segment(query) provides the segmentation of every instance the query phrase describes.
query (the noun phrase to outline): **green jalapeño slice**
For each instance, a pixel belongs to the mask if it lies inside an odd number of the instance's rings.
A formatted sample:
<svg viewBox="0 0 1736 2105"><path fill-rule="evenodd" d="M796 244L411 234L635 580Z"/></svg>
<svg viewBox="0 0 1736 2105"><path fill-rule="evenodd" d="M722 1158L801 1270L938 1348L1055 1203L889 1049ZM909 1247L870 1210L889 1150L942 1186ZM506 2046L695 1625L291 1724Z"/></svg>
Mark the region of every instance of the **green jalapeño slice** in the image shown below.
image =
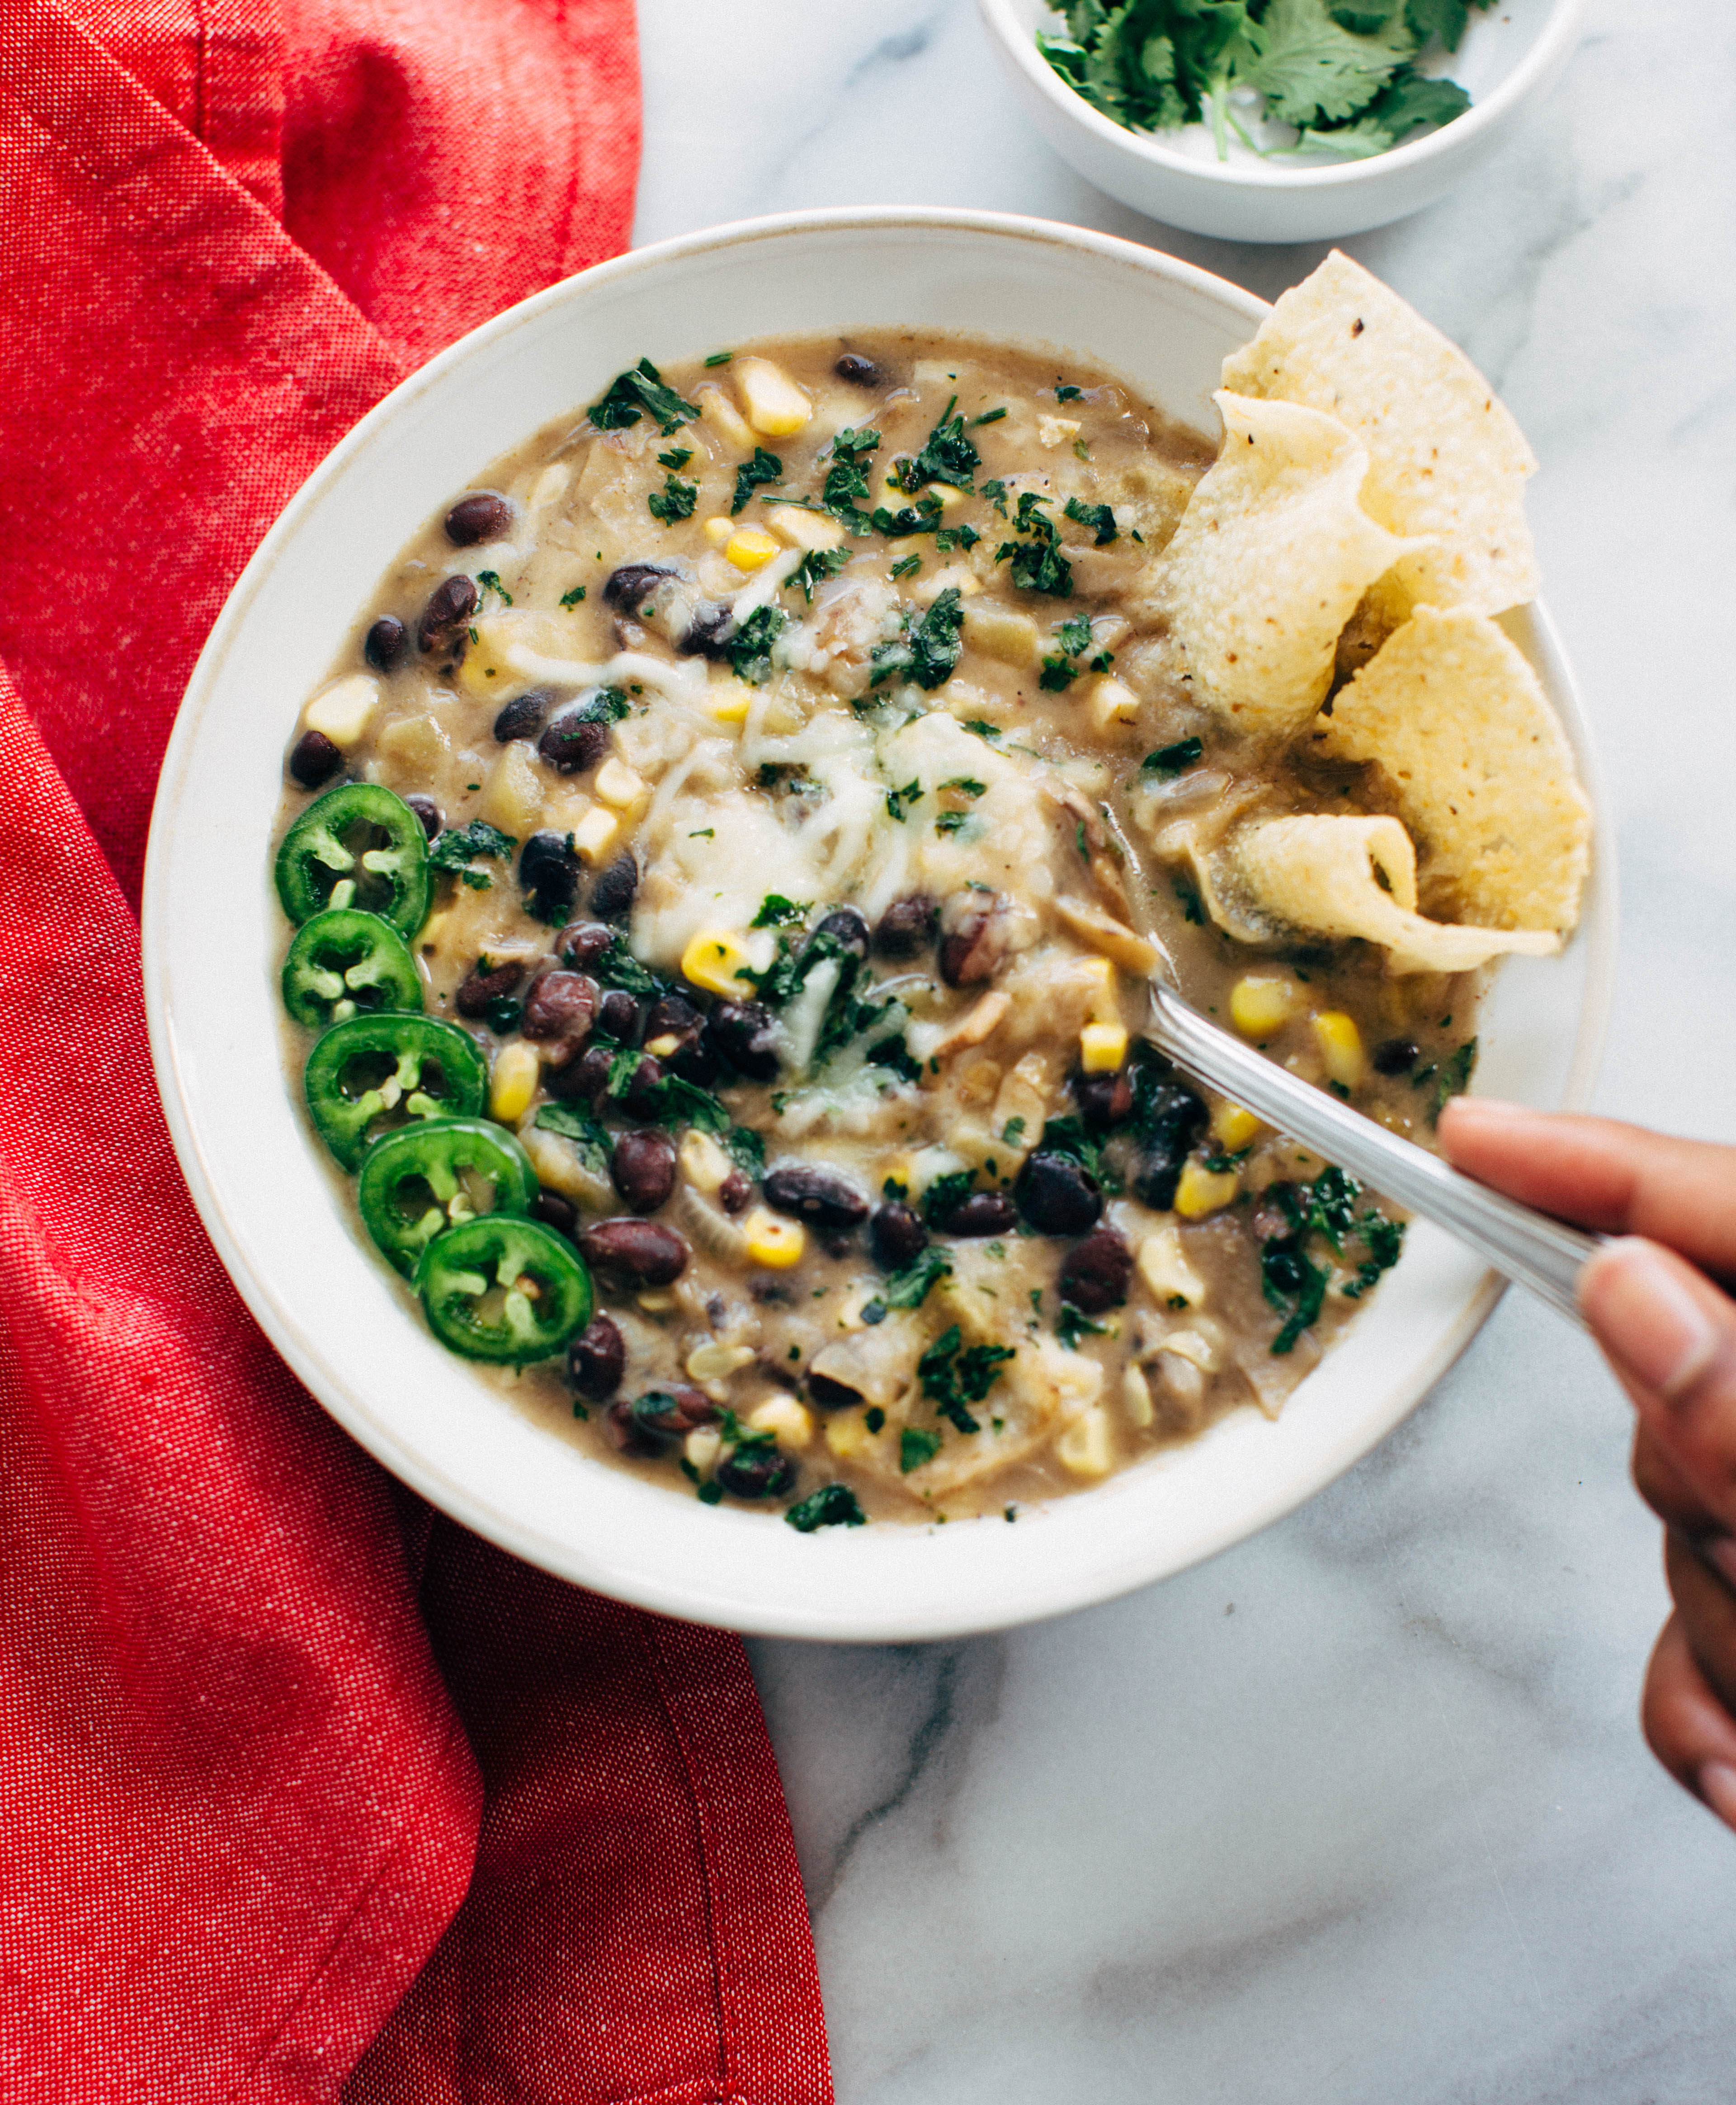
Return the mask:
<svg viewBox="0 0 1736 2105"><path fill-rule="evenodd" d="M469 1034L451 1024L418 1013L388 1012L355 1016L334 1026L315 1041L304 1070L304 1092L310 1115L335 1158L346 1169L355 1170L369 1144L383 1133L414 1122L444 1116L469 1118L482 1111L487 1093L487 1069L482 1055Z"/></svg>
<svg viewBox="0 0 1736 2105"><path fill-rule="evenodd" d="M589 1274L570 1245L536 1222L496 1213L449 1227L427 1244L415 1278L430 1327L442 1343L464 1357L519 1366L554 1356L589 1321L594 1301Z"/></svg>
<svg viewBox="0 0 1736 2105"><path fill-rule="evenodd" d="M427 916L430 886L427 838L421 821L404 800L383 784L348 782L325 793L303 811L283 838L274 872L280 901L291 920L302 924L325 909L355 908L380 915L405 936L414 936Z"/></svg>
<svg viewBox="0 0 1736 2105"><path fill-rule="evenodd" d="M364 1222L383 1253L405 1276L414 1276L423 1252L434 1238L457 1223L528 1213L539 1186L525 1149L508 1129L479 1118L441 1118L398 1130L374 1142L362 1163L357 1197Z"/></svg>
<svg viewBox="0 0 1736 2105"><path fill-rule="evenodd" d="M389 923L370 913L346 908L316 914L298 931L284 961L281 984L285 1008L295 1021L314 1027L342 1021L365 1011L421 1011L423 1004L422 985L414 961L401 937Z"/></svg>

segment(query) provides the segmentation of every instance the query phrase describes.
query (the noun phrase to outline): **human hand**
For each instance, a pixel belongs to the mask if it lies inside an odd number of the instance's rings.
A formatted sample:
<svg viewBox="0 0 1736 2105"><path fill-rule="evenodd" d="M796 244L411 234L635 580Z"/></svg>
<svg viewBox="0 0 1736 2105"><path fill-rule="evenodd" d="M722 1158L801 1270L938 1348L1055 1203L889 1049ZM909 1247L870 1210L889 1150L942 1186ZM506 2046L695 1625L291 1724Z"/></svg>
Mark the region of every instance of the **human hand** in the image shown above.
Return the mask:
<svg viewBox="0 0 1736 2105"><path fill-rule="evenodd" d="M1439 1123L1443 1151L1455 1165L1483 1182L1551 1214L1621 1238L1587 1264L1578 1291L1586 1320L1639 1413L1632 1467L1638 1490L1665 1523L1665 1572L1675 1606L1650 1660L1642 1708L1643 1728L1653 1751L1678 1781L1736 1829L1736 1303L1721 1287L1736 1281L1736 1148L1677 1139L1612 1121L1546 1113L1466 1096L1449 1103Z"/></svg>

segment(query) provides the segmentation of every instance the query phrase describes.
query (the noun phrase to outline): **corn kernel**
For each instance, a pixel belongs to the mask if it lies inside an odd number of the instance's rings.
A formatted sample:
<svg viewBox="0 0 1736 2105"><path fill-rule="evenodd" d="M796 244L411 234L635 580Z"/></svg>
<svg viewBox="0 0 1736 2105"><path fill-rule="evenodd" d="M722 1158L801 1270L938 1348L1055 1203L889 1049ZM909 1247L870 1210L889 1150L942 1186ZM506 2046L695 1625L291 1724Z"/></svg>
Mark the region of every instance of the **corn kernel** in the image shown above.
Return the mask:
<svg viewBox="0 0 1736 2105"><path fill-rule="evenodd" d="M1130 1362L1124 1373L1122 1388L1123 1405L1130 1423L1139 1428L1148 1428L1154 1422L1155 1410L1148 1383L1142 1368L1135 1362Z"/></svg>
<svg viewBox="0 0 1736 2105"><path fill-rule="evenodd" d="M719 724L740 725L746 721L754 698L754 690L744 682L732 677L712 682L703 705L706 713Z"/></svg>
<svg viewBox="0 0 1736 2105"><path fill-rule="evenodd" d="M714 384L699 388L696 397L703 417L717 428L731 445L744 451L751 451L754 445L754 432L723 389Z"/></svg>
<svg viewBox="0 0 1736 2105"><path fill-rule="evenodd" d="M1251 1039L1263 1039L1277 1030L1296 1013L1301 1004L1301 991L1296 982L1286 974L1250 973L1237 982L1231 996L1231 1015L1236 1027Z"/></svg>
<svg viewBox="0 0 1736 2105"><path fill-rule="evenodd" d="M708 541L714 547L723 548L737 530L734 520L718 515L704 521L703 530Z"/></svg>
<svg viewBox="0 0 1736 2105"><path fill-rule="evenodd" d="M1240 1187L1240 1175L1233 1169L1219 1173L1209 1171L1191 1158L1183 1169L1175 1194L1174 1210L1187 1218L1198 1218L1223 1208L1235 1200Z"/></svg>
<svg viewBox="0 0 1736 2105"><path fill-rule="evenodd" d="M723 547L726 559L742 570L753 571L759 570L781 552L780 543L773 535L754 525L736 529Z"/></svg>
<svg viewBox="0 0 1736 2105"><path fill-rule="evenodd" d="M1180 1300L1191 1307L1201 1306L1206 1296L1204 1282L1185 1256L1177 1228L1166 1223L1142 1240L1137 1256L1138 1269L1155 1298L1165 1307Z"/></svg>
<svg viewBox="0 0 1736 2105"><path fill-rule="evenodd" d="M306 727L320 733L343 751L360 743L380 696L378 683L365 674L355 674L337 683L311 703L302 718Z"/></svg>
<svg viewBox="0 0 1736 2105"><path fill-rule="evenodd" d="M1250 1143L1263 1128L1263 1121L1245 1108L1226 1099L1220 1100L1212 1111L1210 1130L1226 1151L1234 1151Z"/></svg>
<svg viewBox="0 0 1736 2105"><path fill-rule="evenodd" d="M1085 695L1092 724L1099 730L1107 730L1116 724L1136 722L1142 707L1139 695L1126 683L1110 674L1094 679Z"/></svg>
<svg viewBox="0 0 1736 2105"><path fill-rule="evenodd" d="M765 358L750 357L738 360L732 369L747 421L755 431L765 436L789 436L803 429L810 420L813 411L808 396L778 364Z"/></svg>
<svg viewBox="0 0 1736 2105"><path fill-rule="evenodd" d="M750 984L739 977L742 968L753 962L748 947L732 932L714 930L702 930L691 938L682 956L680 968L685 979L709 992L737 999L749 991Z"/></svg>
<svg viewBox="0 0 1736 2105"><path fill-rule="evenodd" d="M530 1106L539 1079L539 1061L535 1047L522 1040L516 1040L502 1048L496 1057L490 1075L490 1115L498 1123L514 1127Z"/></svg>
<svg viewBox="0 0 1736 2105"><path fill-rule="evenodd" d="M846 538L844 527L837 521L795 506L775 506L767 512L764 524L788 543L811 552L842 547Z"/></svg>
<svg viewBox="0 0 1736 2105"><path fill-rule="evenodd" d="M647 787L642 775L617 757L611 756L597 771L593 780L596 796L605 803L622 811L629 809L646 795Z"/></svg>
<svg viewBox="0 0 1736 2105"><path fill-rule="evenodd" d="M691 1379L701 1383L721 1383L754 1361L756 1355L754 1347L742 1344L731 1345L715 1340L707 1340L694 1348L685 1361L685 1370Z"/></svg>
<svg viewBox="0 0 1736 2105"><path fill-rule="evenodd" d="M689 1185L707 1197L718 1191L731 1173L732 1164L716 1140L697 1127L690 1127L682 1140L678 1154L679 1166Z"/></svg>
<svg viewBox="0 0 1736 2105"><path fill-rule="evenodd" d="M1114 964L1106 957L1075 960L1072 970L1087 991L1089 1022L1094 1024L1119 1024L1121 1020L1116 988L1116 976Z"/></svg>
<svg viewBox="0 0 1736 2105"><path fill-rule="evenodd" d="M936 483L924 486L921 496L940 503L943 514L956 510L966 502L966 493L953 485Z"/></svg>
<svg viewBox="0 0 1736 2105"><path fill-rule="evenodd" d="M789 1269L800 1262L805 1250L805 1229L800 1222L781 1218L762 1206L751 1212L742 1223L748 1253L754 1263L773 1269Z"/></svg>
<svg viewBox="0 0 1736 2105"><path fill-rule="evenodd" d="M1128 1044L1128 1031L1121 1023L1094 1022L1088 1023L1081 1033L1081 1066L1086 1074L1107 1074L1117 1071L1125 1059Z"/></svg>
<svg viewBox="0 0 1736 2105"><path fill-rule="evenodd" d="M683 1450L685 1459L698 1476L703 1478L709 1474L717 1459L722 1446L722 1433L715 1427L700 1427L687 1434Z"/></svg>
<svg viewBox="0 0 1736 2105"><path fill-rule="evenodd" d="M572 829L573 847L585 862L594 868L608 855L620 831L620 820L613 813L599 806L593 806Z"/></svg>
<svg viewBox="0 0 1736 2105"><path fill-rule="evenodd" d="M1361 1035L1354 1019L1344 1012L1327 1012L1315 1015L1312 1020L1313 1032L1329 1078L1347 1090L1357 1088L1366 1077L1367 1064Z"/></svg>
<svg viewBox="0 0 1736 2105"><path fill-rule="evenodd" d="M1106 1475L1112 1466L1113 1458L1110 1423L1107 1412L1098 1406L1085 1410L1061 1435L1055 1443L1055 1453L1064 1467L1076 1475L1093 1477Z"/></svg>
<svg viewBox="0 0 1736 2105"><path fill-rule="evenodd" d="M825 1438L830 1451L839 1459L850 1459L867 1451L873 1442L861 1414L829 1414L825 1426Z"/></svg>
<svg viewBox="0 0 1736 2105"><path fill-rule="evenodd" d="M636 1297L637 1306L647 1313L659 1314L673 1312L679 1304L676 1295L668 1289L660 1288L641 1292Z"/></svg>
<svg viewBox="0 0 1736 2105"><path fill-rule="evenodd" d="M792 1397L781 1396L769 1398L750 1412L745 1422L753 1430L772 1432L780 1449L798 1452L807 1447L813 1439L814 1424L811 1414Z"/></svg>

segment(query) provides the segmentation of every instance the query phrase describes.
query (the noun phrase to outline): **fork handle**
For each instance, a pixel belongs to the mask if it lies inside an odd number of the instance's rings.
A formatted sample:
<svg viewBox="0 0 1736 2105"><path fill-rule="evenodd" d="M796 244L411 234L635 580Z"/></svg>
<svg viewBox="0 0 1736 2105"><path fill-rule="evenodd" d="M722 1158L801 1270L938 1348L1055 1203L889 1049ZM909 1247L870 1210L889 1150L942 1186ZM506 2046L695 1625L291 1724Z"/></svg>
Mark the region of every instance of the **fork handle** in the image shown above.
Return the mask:
<svg viewBox="0 0 1736 2105"><path fill-rule="evenodd" d="M1374 1187L1385 1196L1447 1230L1509 1278L1525 1285L1561 1313L1583 1325L1575 1289L1584 1265L1610 1239L1579 1230L1486 1187L1281 1068L1202 1017L1166 987L1152 982L1151 1038L1185 1073L1232 1097L1274 1127Z"/></svg>

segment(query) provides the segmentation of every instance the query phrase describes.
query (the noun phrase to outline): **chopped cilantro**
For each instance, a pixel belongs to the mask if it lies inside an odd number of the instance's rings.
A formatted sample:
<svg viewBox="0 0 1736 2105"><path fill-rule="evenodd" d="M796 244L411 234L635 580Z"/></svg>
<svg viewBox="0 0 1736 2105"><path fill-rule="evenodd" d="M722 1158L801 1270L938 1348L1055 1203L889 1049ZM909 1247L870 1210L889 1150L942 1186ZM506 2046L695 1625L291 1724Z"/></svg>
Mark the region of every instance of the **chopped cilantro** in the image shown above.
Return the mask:
<svg viewBox="0 0 1736 2105"><path fill-rule="evenodd" d="M964 1200L971 1196L974 1185L974 1173L968 1168L942 1175L933 1181L924 1195L923 1209L924 1218L929 1226L944 1228L945 1223Z"/></svg>
<svg viewBox="0 0 1736 2105"><path fill-rule="evenodd" d="M1007 493L1004 481L997 478L985 480L981 486L979 494L992 503L1003 518L1008 516L1005 499Z"/></svg>
<svg viewBox="0 0 1736 2105"><path fill-rule="evenodd" d="M738 677L753 685L763 685L771 677L771 648L790 619L781 608L767 603L755 609L725 646L732 669Z"/></svg>
<svg viewBox="0 0 1736 2105"><path fill-rule="evenodd" d="M1058 402L1076 400L1082 398L1083 390L1078 387L1072 384L1058 384L1054 391Z"/></svg>
<svg viewBox="0 0 1736 2105"><path fill-rule="evenodd" d="M937 817L935 823L935 831L938 835L948 835L960 831L968 823L970 815L962 811L945 811Z"/></svg>
<svg viewBox="0 0 1736 2105"><path fill-rule="evenodd" d="M1000 1377L1002 1365L1016 1356L1013 1347L983 1344L963 1347L960 1328L955 1323L922 1356L917 1365L924 1397L934 1403L937 1414L950 1421L960 1433L971 1434L981 1429L969 1406L982 1403Z"/></svg>
<svg viewBox="0 0 1736 2105"><path fill-rule="evenodd" d="M1009 1118L1002 1129L1001 1138L1009 1146L1016 1146L1028 1122L1020 1115Z"/></svg>
<svg viewBox="0 0 1736 2105"><path fill-rule="evenodd" d="M882 1295L889 1308L902 1310L919 1308L935 1284L951 1275L951 1264L944 1252L932 1246L924 1250L911 1264L889 1276Z"/></svg>
<svg viewBox="0 0 1736 2105"><path fill-rule="evenodd" d="M700 413L696 406L686 401L663 382L660 373L647 357L633 369L619 375L605 395L588 413L593 427L600 431L627 428L638 423L644 413L649 413L665 437L673 434L681 423L696 419Z"/></svg>
<svg viewBox="0 0 1736 2105"><path fill-rule="evenodd" d="M682 480L672 472L667 474L663 490L649 494L647 498L647 507L653 516L668 525L691 516L696 504L697 485Z"/></svg>
<svg viewBox="0 0 1736 2105"><path fill-rule="evenodd" d="M872 1406L864 1413L864 1422L870 1434L877 1434L883 1430L885 1423L885 1413L879 1406Z"/></svg>
<svg viewBox="0 0 1736 2105"><path fill-rule="evenodd" d="M725 350L713 353L705 358L703 364L706 369L714 369L730 362L734 355L732 351Z"/></svg>
<svg viewBox="0 0 1736 2105"><path fill-rule="evenodd" d="M985 720L974 719L966 721L962 726L969 731L991 742L1000 740L1004 736L1001 728Z"/></svg>
<svg viewBox="0 0 1736 2105"><path fill-rule="evenodd" d="M732 516L740 512L757 487L778 482L783 472L781 459L762 447L756 446L751 459L738 466L733 496L730 508Z"/></svg>
<svg viewBox="0 0 1736 2105"><path fill-rule="evenodd" d="M967 523L955 527L942 527L936 534L936 545L938 552L949 552L960 547L968 550L978 543L982 537L977 530Z"/></svg>
<svg viewBox="0 0 1736 2105"><path fill-rule="evenodd" d="M1117 538L1117 525L1112 508L1107 504L1086 504L1076 497L1069 497L1064 509L1064 516L1072 521L1091 527L1095 535L1094 546L1103 547L1113 543Z"/></svg>
<svg viewBox="0 0 1736 2105"><path fill-rule="evenodd" d="M486 874L469 867L476 857L508 859L517 844L516 837L508 835L480 820L462 829L449 829L441 833L428 851L428 863L433 869L456 872L468 887L473 889L490 888L491 881Z"/></svg>
<svg viewBox="0 0 1736 2105"><path fill-rule="evenodd" d="M969 491L973 489L975 472L982 458L975 445L964 436L964 418L953 413L957 399L955 395L916 457L899 460L893 473L900 488L912 494L936 482Z"/></svg>
<svg viewBox="0 0 1736 2105"><path fill-rule="evenodd" d="M749 1175L757 1179L763 1174L766 1161L764 1139L756 1130L736 1124L722 1137L723 1145L738 1167Z"/></svg>
<svg viewBox="0 0 1736 2105"><path fill-rule="evenodd" d="M1181 908L1184 919L1189 925L1205 926L1206 916L1200 895L1193 887L1184 881L1177 879L1173 885L1174 894Z"/></svg>
<svg viewBox="0 0 1736 2105"><path fill-rule="evenodd" d="M627 694L619 687L610 686L595 689L568 713L574 718L584 721L612 722L624 720L630 713L630 704Z"/></svg>
<svg viewBox="0 0 1736 2105"><path fill-rule="evenodd" d="M693 457L693 449L686 448L674 448L659 454L656 458L659 464L672 471L685 468Z"/></svg>
<svg viewBox="0 0 1736 2105"><path fill-rule="evenodd" d="M909 807L919 799L924 793L920 781L914 779L906 784L888 792L886 800L888 814L895 821L902 822L906 816Z"/></svg>
<svg viewBox="0 0 1736 2105"><path fill-rule="evenodd" d="M875 647L872 654L871 689L893 677L909 680L928 692L944 684L957 665L962 651L960 592L955 587L941 592L919 621L913 622L906 610L901 637Z"/></svg>
<svg viewBox="0 0 1736 2105"><path fill-rule="evenodd" d="M1359 1238L1367 1254L1353 1280L1342 1289L1348 1298L1358 1298L1399 1258L1405 1224L1390 1222L1371 1206L1358 1217L1355 1206L1362 1192L1359 1184L1336 1165L1327 1165L1312 1185L1273 1186L1271 1194L1286 1223L1284 1230L1264 1241L1261 1261L1263 1292L1267 1301L1286 1318L1269 1350L1276 1356L1287 1354L1320 1313L1330 1274L1309 1256L1304 1245L1311 1236L1321 1236L1336 1256L1343 1257L1347 1242Z"/></svg>
<svg viewBox="0 0 1736 2105"><path fill-rule="evenodd" d="M1009 413L1008 408L1001 406L978 416L971 420L970 428L978 428L1004 418Z"/></svg>
<svg viewBox="0 0 1736 2105"><path fill-rule="evenodd" d="M1040 507L1047 500L1028 490L1020 495L1013 530L1022 539L1001 543L996 554L996 563L1009 559L1013 583L1022 588L1061 597L1072 596L1072 567L1060 551L1054 523Z"/></svg>
<svg viewBox="0 0 1736 2105"><path fill-rule="evenodd" d="M902 1473L907 1474L932 1459L941 1446L941 1436L937 1433L918 1428L905 1428L900 1434L900 1467Z"/></svg>
<svg viewBox="0 0 1736 2105"><path fill-rule="evenodd" d="M766 895L749 925L751 928L778 927L805 922L808 909L780 894L770 893Z"/></svg>
<svg viewBox="0 0 1736 2105"><path fill-rule="evenodd" d="M790 583L801 587L805 601L811 603L814 588L839 574L850 559L849 551L843 547L831 549L811 550L804 553L790 578Z"/></svg>
<svg viewBox="0 0 1736 2105"><path fill-rule="evenodd" d="M944 512L938 499L922 495L914 506L909 504L895 509L882 505L875 508L870 520L874 530L893 539L937 530Z"/></svg>
<svg viewBox="0 0 1736 2105"><path fill-rule="evenodd" d="M669 982L642 965L618 935L606 950L588 963L586 970L606 988L616 988L638 996L655 998L672 991Z"/></svg>
<svg viewBox="0 0 1736 2105"><path fill-rule="evenodd" d="M1478 1041L1473 1038L1465 1042L1441 1064L1435 1082L1431 1120L1437 1121L1448 1099L1467 1090L1478 1056Z"/></svg>
<svg viewBox="0 0 1736 2105"><path fill-rule="evenodd" d="M959 777L946 780L940 786L944 789L955 792L973 800L986 793L987 784L971 777Z"/></svg>
<svg viewBox="0 0 1736 2105"><path fill-rule="evenodd" d="M1149 753L1141 762L1141 774L1154 774L1167 778L1174 776L1196 764L1202 756L1203 744L1200 738L1193 735Z"/></svg>
<svg viewBox="0 0 1736 2105"><path fill-rule="evenodd" d="M871 497L865 467L867 455L879 448L880 435L872 429L846 427L840 430L832 441L830 462L821 492L824 506L858 533L866 532L870 522L866 513L859 508Z"/></svg>
<svg viewBox="0 0 1736 2105"><path fill-rule="evenodd" d="M1056 1337L1068 1349L1076 1351L1081 1338L1087 1334L1107 1335L1108 1325L1091 1319L1072 1303L1063 1301L1055 1325Z"/></svg>
<svg viewBox="0 0 1736 2105"><path fill-rule="evenodd" d="M613 1136L581 1105L563 1102L548 1102L539 1107L535 1120L536 1128L575 1142L588 1169L597 1175L606 1176L613 1147Z"/></svg>
<svg viewBox="0 0 1736 2105"><path fill-rule="evenodd" d="M477 583L484 591L494 593L505 605L509 606L514 604L512 596L503 586L497 572L492 570L485 570L477 574Z"/></svg>
<svg viewBox="0 0 1736 2105"><path fill-rule="evenodd" d="M857 1527L866 1524L866 1517L855 1493L848 1486L836 1482L821 1486L785 1511L783 1518L796 1531L807 1535L823 1527L840 1525Z"/></svg>
<svg viewBox="0 0 1736 2105"><path fill-rule="evenodd" d="M558 605L563 609L569 609L584 601L586 598L587 588L583 585L574 588L562 596Z"/></svg>
<svg viewBox="0 0 1736 2105"><path fill-rule="evenodd" d="M919 554L913 553L894 565L890 572L891 580L897 582L920 572L923 560Z"/></svg>

